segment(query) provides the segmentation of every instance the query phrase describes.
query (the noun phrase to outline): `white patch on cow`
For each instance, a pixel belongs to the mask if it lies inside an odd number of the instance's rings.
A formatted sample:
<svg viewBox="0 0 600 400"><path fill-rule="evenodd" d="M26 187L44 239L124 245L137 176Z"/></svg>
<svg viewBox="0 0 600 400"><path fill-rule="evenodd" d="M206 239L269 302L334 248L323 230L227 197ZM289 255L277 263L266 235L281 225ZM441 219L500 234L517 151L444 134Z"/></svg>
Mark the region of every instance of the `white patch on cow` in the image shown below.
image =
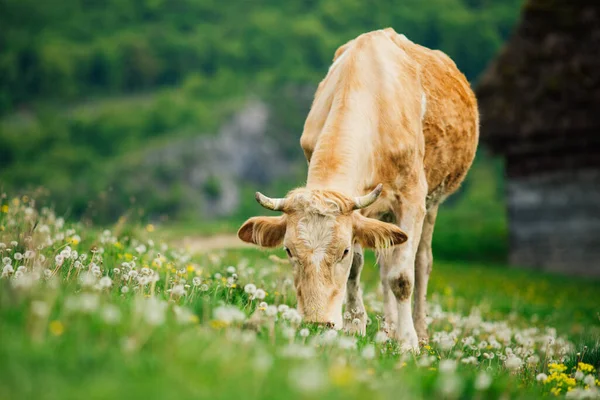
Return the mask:
<svg viewBox="0 0 600 400"><path fill-rule="evenodd" d="M306 246L312 250L312 256L311 260L317 269L319 269L327 253L327 250L333 238L333 229L335 221L333 218L317 214L309 214L300 221L298 225L298 238L302 240Z"/></svg>
<svg viewBox="0 0 600 400"><path fill-rule="evenodd" d="M421 119L423 120L426 113L427 101L425 93L423 91L421 98Z"/></svg>

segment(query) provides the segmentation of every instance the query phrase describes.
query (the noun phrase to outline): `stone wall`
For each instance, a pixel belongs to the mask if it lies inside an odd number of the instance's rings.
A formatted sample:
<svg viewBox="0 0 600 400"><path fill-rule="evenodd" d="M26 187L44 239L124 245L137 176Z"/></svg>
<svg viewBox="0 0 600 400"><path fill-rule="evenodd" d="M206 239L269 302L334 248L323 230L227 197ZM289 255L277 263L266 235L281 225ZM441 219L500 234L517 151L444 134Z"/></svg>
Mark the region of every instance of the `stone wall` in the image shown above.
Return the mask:
<svg viewBox="0 0 600 400"><path fill-rule="evenodd" d="M600 276L600 169L586 169L588 170L555 171L536 176L532 175L524 177L510 177L507 186L507 202L510 228L510 264L541 270L559 272L571 275Z"/></svg>

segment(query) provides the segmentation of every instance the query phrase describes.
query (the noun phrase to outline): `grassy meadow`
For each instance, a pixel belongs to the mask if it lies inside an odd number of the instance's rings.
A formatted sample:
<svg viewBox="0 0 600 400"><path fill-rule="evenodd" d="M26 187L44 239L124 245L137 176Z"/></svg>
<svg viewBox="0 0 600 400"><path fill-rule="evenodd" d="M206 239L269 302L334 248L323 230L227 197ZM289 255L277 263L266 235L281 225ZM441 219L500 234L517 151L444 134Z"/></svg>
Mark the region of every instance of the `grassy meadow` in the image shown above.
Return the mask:
<svg viewBox="0 0 600 400"><path fill-rule="evenodd" d="M579 398L598 396L600 357L599 282L541 274L485 263L435 262L430 288L430 343L417 354L403 354L381 329L382 304L377 285L377 268L372 254L367 255L364 273L365 301L370 320L367 337L354 337L303 323L295 310L294 290L288 266L280 261L284 253L249 249L221 251L193 255L161 241L161 233L152 226L134 226L122 222L105 231L66 222L47 208L37 209L32 199L2 198L0 218L0 361L0 399L211 398L280 399L341 398L527 398L558 395Z"/></svg>

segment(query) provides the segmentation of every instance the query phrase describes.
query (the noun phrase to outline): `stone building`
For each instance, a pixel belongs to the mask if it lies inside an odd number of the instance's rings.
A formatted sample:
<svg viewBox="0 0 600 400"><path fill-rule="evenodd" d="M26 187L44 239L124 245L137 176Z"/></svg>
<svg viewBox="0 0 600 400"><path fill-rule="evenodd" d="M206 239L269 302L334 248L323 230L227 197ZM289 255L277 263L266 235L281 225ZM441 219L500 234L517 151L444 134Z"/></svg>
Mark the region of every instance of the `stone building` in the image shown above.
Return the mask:
<svg viewBox="0 0 600 400"><path fill-rule="evenodd" d="M481 113L481 140L495 153L504 157L510 238L510 263L515 265L570 274L600 276L600 0L529 0L524 4L519 25L501 53L482 76L476 89Z"/></svg>

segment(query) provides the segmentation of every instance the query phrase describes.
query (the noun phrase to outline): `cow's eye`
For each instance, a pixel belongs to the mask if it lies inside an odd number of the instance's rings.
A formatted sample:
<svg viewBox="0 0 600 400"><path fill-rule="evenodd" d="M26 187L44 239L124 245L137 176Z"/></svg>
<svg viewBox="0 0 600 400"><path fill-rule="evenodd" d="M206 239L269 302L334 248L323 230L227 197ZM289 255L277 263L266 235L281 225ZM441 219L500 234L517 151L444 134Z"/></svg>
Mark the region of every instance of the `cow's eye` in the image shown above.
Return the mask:
<svg viewBox="0 0 600 400"><path fill-rule="evenodd" d="M349 253L349 248L345 249L343 253L343 257L341 258L345 258Z"/></svg>
<svg viewBox="0 0 600 400"><path fill-rule="evenodd" d="M284 247L285 250L288 256L288 257L292 258L293 256L290 250L286 247Z"/></svg>

